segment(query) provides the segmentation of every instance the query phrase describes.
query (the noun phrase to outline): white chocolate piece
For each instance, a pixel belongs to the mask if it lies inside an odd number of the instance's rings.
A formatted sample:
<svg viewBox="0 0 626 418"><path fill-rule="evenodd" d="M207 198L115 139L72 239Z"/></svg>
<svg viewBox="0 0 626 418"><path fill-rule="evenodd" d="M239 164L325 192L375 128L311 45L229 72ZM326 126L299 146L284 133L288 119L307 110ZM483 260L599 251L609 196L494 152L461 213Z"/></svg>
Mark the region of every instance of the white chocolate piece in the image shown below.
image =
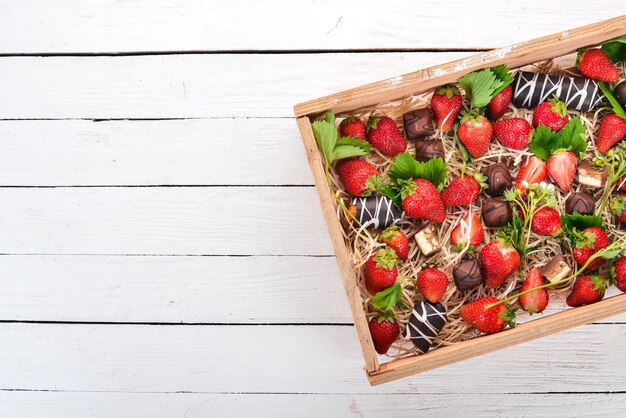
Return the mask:
<svg viewBox="0 0 626 418"><path fill-rule="evenodd" d="M429 256L441 250L441 246L434 232L429 225L425 227L415 235L416 242L419 249L424 256Z"/></svg>

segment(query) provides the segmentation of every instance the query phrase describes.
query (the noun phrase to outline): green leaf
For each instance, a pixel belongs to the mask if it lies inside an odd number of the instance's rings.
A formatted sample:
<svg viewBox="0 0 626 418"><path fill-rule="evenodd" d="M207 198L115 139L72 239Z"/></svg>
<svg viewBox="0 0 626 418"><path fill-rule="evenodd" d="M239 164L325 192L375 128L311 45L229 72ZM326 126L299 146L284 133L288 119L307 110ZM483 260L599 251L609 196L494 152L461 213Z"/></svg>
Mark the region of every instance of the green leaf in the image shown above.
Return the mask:
<svg viewBox="0 0 626 418"><path fill-rule="evenodd" d="M377 293L372 301L372 305L375 309L383 311L391 311L395 306L402 307L403 305L402 300L402 292L401 281L397 281L397 282L388 288L381 291Z"/></svg>
<svg viewBox="0 0 626 418"><path fill-rule="evenodd" d="M533 133L533 138L529 148L535 155L545 161L557 150L563 150L572 151L581 160L588 146L586 139L586 130L579 117L569 121L562 130L557 133L543 125L538 126Z"/></svg>
<svg viewBox="0 0 626 418"><path fill-rule="evenodd" d="M602 45L602 49L607 55L611 61L615 63L623 61L626 57L626 35L622 36L607 42Z"/></svg>
<svg viewBox="0 0 626 418"><path fill-rule="evenodd" d="M474 71L458 79L458 83L463 87L470 101L472 109L480 109L485 107L495 95L496 91L504 85L503 81L499 80L491 69L484 69L482 70Z"/></svg>
<svg viewBox="0 0 626 418"><path fill-rule="evenodd" d="M586 139L586 130L580 118L573 118L559 131L560 147L571 151L578 156L581 160L588 146L588 143Z"/></svg>
<svg viewBox="0 0 626 418"><path fill-rule="evenodd" d="M494 92L494 96L501 92L505 88L512 83L513 77L509 71L508 67L505 65L501 65L494 67L490 68L498 80L499 80L504 84L500 87Z"/></svg>
<svg viewBox="0 0 626 418"><path fill-rule="evenodd" d="M420 178L427 180L437 187L443 186L445 182L447 174L447 166L439 156L426 162L419 162L414 159L410 153L406 152L397 156L389 172L389 177L394 183L398 185L400 180L408 180Z"/></svg>
<svg viewBox="0 0 626 418"><path fill-rule="evenodd" d="M312 128L317 144L323 155L325 160L329 163L333 161L333 151L337 140L338 134L336 125L325 120L323 121L316 121L311 124Z"/></svg>
<svg viewBox="0 0 626 418"><path fill-rule="evenodd" d="M614 113L624 119L626 119L626 111L617 100L614 95L611 89L603 82L598 82L598 86L612 106Z"/></svg>
<svg viewBox="0 0 626 418"><path fill-rule="evenodd" d="M337 140L335 146L333 150L332 161L352 157L368 155L370 153L371 147L369 142L352 137L347 136L341 138Z"/></svg>
<svg viewBox="0 0 626 418"><path fill-rule="evenodd" d="M573 246L575 246L576 241L580 240L581 232L590 227L603 227L601 217L593 215L583 215L576 211L572 214L565 214L561 216L561 222L562 226L569 236Z"/></svg>
<svg viewBox="0 0 626 418"><path fill-rule="evenodd" d="M552 153L554 143L558 141L558 137L557 133L553 131L545 125L539 125L534 131L532 137L532 141L529 146L529 150L542 160L547 161Z"/></svg>
<svg viewBox="0 0 626 418"><path fill-rule="evenodd" d="M397 208L401 211L403 211L400 194L397 189L387 184L382 186L379 190L381 194L389 198Z"/></svg>

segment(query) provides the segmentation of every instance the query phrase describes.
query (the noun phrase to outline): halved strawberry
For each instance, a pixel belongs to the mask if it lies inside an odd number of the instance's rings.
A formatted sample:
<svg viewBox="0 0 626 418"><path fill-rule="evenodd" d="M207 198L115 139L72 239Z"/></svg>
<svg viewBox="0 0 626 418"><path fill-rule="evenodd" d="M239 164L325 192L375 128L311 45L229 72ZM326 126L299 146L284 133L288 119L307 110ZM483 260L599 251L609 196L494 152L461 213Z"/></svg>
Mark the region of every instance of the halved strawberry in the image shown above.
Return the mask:
<svg viewBox="0 0 626 418"><path fill-rule="evenodd" d="M578 158L572 151L561 151L563 152L558 152L550 156L547 162L547 173L551 180L555 182L560 190L566 193L570 191L578 166Z"/></svg>
<svg viewBox="0 0 626 418"><path fill-rule="evenodd" d="M483 242L484 234L484 230L479 217L475 212L470 212L464 217L458 223L451 232L450 239L451 244L461 247L464 247L468 243L472 246L478 246Z"/></svg>
<svg viewBox="0 0 626 418"><path fill-rule="evenodd" d="M520 295L518 299L520 306L531 314L542 312L547 307L549 300L549 296L547 290L545 289L538 289L523 295ZM543 278L540 270L536 267L531 269L520 289L520 293L543 285Z"/></svg>
<svg viewBox="0 0 626 418"><path fill-rule="evenodd" d="M541 159L535 156L529 156L520 169L516 182L516 189L520 190L522 197L525 197L528 191L527 188L529 184L537 184L547 179L547 166Z"/></svg>

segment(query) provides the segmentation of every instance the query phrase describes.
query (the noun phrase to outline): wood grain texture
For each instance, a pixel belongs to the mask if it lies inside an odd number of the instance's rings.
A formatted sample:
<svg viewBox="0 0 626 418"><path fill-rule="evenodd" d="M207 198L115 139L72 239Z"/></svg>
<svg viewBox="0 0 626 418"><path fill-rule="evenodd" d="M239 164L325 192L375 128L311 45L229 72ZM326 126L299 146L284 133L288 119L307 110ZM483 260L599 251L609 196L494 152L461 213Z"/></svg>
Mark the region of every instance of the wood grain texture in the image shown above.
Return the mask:
<svg viewBox="0 0 626 418"><path fill-rule="evenodd" d="M194 326L0 324L0 364L7 365L0 376L0 387L33 390L146 392L166 392L183 391L217 393L365 393L370 394L391 393L440 394L506 393L581 392L626 392L626 384L622 368L626 328L618 325L590 325L486 355L377 387L370 387L363 372L363 363L354 328L347 326Z"/></svg>
<svg viewBox="0 0 626 418"><path fill-rule="evenodd" d="M200 188L192 187L183 188L0 188L0 236L6 237L0 244L0 254L132 254L217 255L332 255L328 237L314 189L310 187L224 188L218 187Z"/></svg>
<svg viewBox="0 0 626 418"><path fill-rule="evenodd" d="M159 393L55 392L0 392L0 414L4 416L37 417L45 410L47 417L89 416L95 418L117 416L132 416L136 418L172 417L203 418L210 416L229 417L258 417L260 412L267 416L280 417L284 416L301 417L365 417L404 418L408 413L447 418L461 410L464 416L497 417L516 417L520 415L550 417L578 416L593 417L606 417L609 410L611 416L623 416L626 412L626 394L597 393L593 394L474 394L470 396L462 396L452 393L417 396L410 394L378 394L374 395L354 394L254 394Z"/></svg>
<svg viewBox="0 0 626 418"><path fill-rule="evenodd" d="M306 157L293 119L226 118L220 119L142 121L110 121L96 122L81 120L0 121L0 185L23 186L154 185L312 185L312 177L306 165Z"/></svg>
<svg viewBox="0 0 626 418"><path fill-rule="evenodd" d="M458 0L443 2L432 0L421 1L419 7L410 7L407 3L396 0L385 3L385 7L378 7L377 3L352 0L338 3L327 0L311 2L305 0L262 3L246 0L230 2L227 7L216 1L195 0L182 2L150 1L117 2L113 0L76 2L16 1L5 1L1 17L5 36L0 43L0 51L4 53L36 53L164 51L273 50L404 48L492 48L571 28L626 13L626 7L620 0L599 0L591 7L583 0L554 1L536 0L529 4L518 2L484 1L481 7ZM455 30L441 30L440 23L444 18L467 35L461 37Z"/></svg>
<svg viewBox="0 0 626 418"><path fill-rule="evenodd" d="M3 119L22 118L87 118L92 119L125 118L285 117L293 118L293 104L362 84L468 56L468 52L444 53L423 53L372 53L292 54L232 54L95 57L0 57L0 94L7 99L0 102L0 114Z"/></svg>

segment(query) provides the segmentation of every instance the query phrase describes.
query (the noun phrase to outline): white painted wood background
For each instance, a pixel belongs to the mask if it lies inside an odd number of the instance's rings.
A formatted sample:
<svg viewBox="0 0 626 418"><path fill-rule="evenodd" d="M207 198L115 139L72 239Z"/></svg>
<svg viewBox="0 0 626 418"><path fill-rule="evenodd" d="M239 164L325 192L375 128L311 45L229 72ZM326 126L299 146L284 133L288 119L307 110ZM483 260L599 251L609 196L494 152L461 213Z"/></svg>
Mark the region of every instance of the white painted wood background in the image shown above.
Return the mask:
<svg viewBox="0 0 626 418"><path fill-rule="evenodd" d="M478 50L506 45L626 13L624 0L586 0L486 1L357 2L315 1L30 1L6 0L0 7L0 272L0 416L258 417L411 416L626 416L626 315L371 389L363 375L361 355L291 109L298 102L464 56Z"/></svg>

